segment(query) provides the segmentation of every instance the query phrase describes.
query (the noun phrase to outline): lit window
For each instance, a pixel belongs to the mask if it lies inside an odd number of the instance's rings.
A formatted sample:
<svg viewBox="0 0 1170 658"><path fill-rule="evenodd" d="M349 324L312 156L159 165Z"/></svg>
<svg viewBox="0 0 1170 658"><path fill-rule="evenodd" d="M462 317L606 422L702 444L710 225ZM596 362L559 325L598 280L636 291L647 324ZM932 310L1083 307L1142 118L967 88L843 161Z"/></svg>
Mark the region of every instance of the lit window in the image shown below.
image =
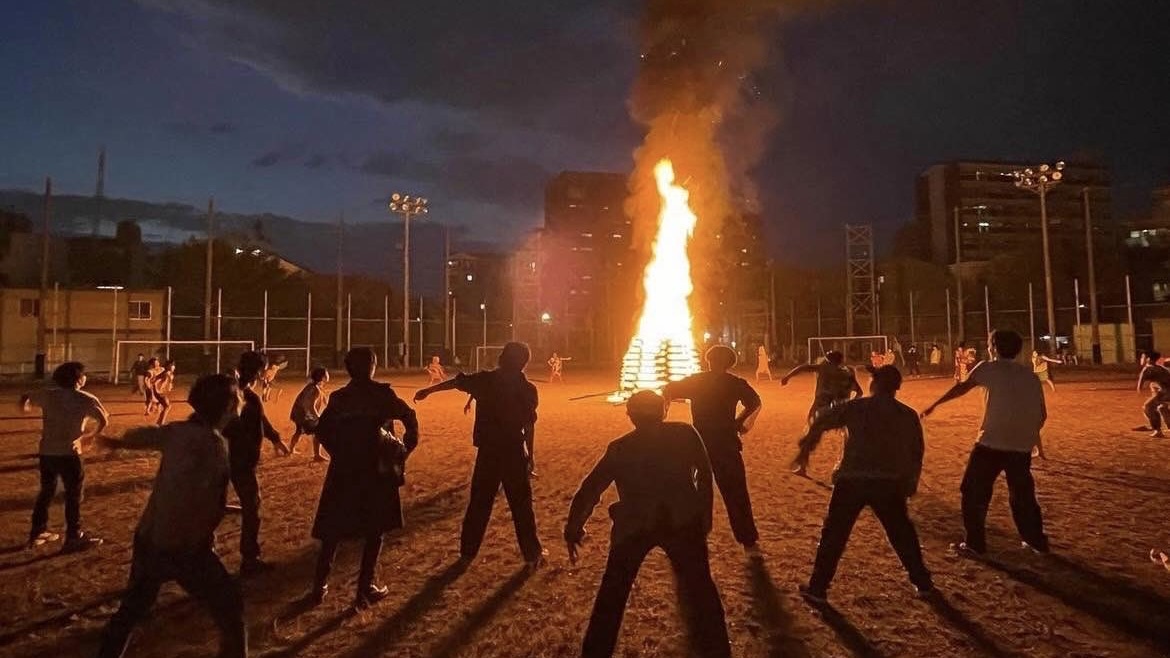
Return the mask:
<svg viewBox="0 0 1170 658"><path fill-rule="evenodd" d="M474 281L474 275L470 273L466 275L466 282L470 282Z"/></svg>
<svg viewBox="0 0 1170 658"><path fill-rule="evenodd" d="M40 313L40 300L32 298L22 298L20 301L20 317L38 317Z"/></svg>
<svg viewBox="0 0 1170 658"><path fill-rule="evenodd" d="M748 249L747 248L743 248L742 250L741 248L741 253L745 253L744 254L748 253Z"/></svg>
<svg viewBox="0 0 1170 658"><path fill-rule="evenodd" d="M594 235L590 232L585 232L581 233L581 236L587 238L592 238L593 236Z"/></svg>
<svg viewBox="0 0 1170 658"><path fill-rule="evenodd" d="M622 238L622 234L618 233L614 233L610 236L615 239L620 239Z"/></svg>
<svg viewBox="0 0 1170 658"><path fill-rule="evenodd" d="M150 320L152 317L152 304L150 301L138 300L131 300L129 303L129 319L134 320Z"/></svg>

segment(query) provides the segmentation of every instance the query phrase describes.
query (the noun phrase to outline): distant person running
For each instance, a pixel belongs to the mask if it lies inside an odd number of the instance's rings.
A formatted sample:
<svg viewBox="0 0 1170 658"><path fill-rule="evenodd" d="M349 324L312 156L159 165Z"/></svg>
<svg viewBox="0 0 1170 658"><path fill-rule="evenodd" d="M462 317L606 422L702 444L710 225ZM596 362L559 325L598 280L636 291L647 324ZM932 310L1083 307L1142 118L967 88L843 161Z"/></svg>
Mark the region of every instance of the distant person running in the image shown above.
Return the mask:
<svg viewBox="0 0 1170 658"><path fill-rule="evenodd" d="M1050 370L1050 364L1063 364L1063 361L1049 357L1034 350L1031 356L1031 360L1033 371L1041 382L1047 384L1054 393L1056 389Z"/></svg>
<svg viewBox="0 0 1170 658"><path fill-rule="evenodd" d="M1006 476L1012 517L1026 548L1042 553L1049 552L1049 541L1044 532L1041 509L1037 501L1031 463L1033 450L1041 447L1040 432L1047 418L1043 388L1029 366L1015 361L1023 347L1022 337L1014 331L996 330L990 336L989 354L991 359L976 366L966 381L956 384L922 413L923 417L929 416L939 405L962 396L977 387L985 389L984 415L977 442L971 453L961 485L963 522L965 527L965 540L951 547L961 555L983 555L986 551L986 518L996 480L1002 471Z"/></svg>
<svg viewBox="0 0 1170 658"><path fill-rule="evenodd" d="M162 426L165 422L171 406L169 396L173 389L175 376L175 364L172 360L168 362L147 384L148 392L153 395L153 402L160 410L156 425Z"/></svg>
<svg viewBox="0 0 1170 658"><path fill-rule="evenodd" d="M241 398L234 379L226 375L201 376L192 387L188 399L195 413L187 420L156 427L131 429L119 440L102 441L106 447L161 451L161 457L153 489L134 534L129 583L117 612L111 617L102 635L98 658L119 658L125 654L134 628L148 615L164 583L174 581L210 612L220 633L220 657L242 658L247 655L246 631L241 591L214 551L215 532L224 515L230 468L227 442L220 431L236 416Z"/></svg>
<svg viewBox="0 0 1170 658"><path fill-rule="evenodd" d="M916 493L924 456L923 432L917 412L895 399L903 378L895 366L888 365L875 370L871 384L871 396L852 400L832 407L819 415L799 442L800 450L794 463L797 471L806 469L810 455L827 429L846 428L843 456L833 472L834 485L811 576L807 586L800 586L801 595L812 602L823 604L858 515L868 506L882 525L891 544L920 595L933 591L932 578L924 563L918 537L907 510L907 499Z"/></svg>
<svg viewBox="0 0 1170 658"><path fill-rule="evenodd" d="M1170 410L1170 370L1161 364L1161 354L1155 351L1150 351L1142 355L1141 360L1142 369L1138 380L1137 389L1140 393L1144 387L1148 387L1151 395L1143 405L1143 412L1148 422L1147 426L1134 428L1138 431L1150 431L1153 438L1166 438L1162 431L1163 423Z"/></svg>
<svg viewBox="0 0 1170 658"><path fill-rule="evenodd" d="M58 534L48 531L49 508L55 496L58 478L62 482L65 492L66 539L62 552L80 552L100 545L103 540L81 530L81 503L83 499L84 471L81 456L86 444L107 428L108 414L97 397L81 390L86 384L85 366L78 362L67 362L58 366L52 374L52 386L23 395L19 404L26 414L35 405L43 411L43 425L38 450L39 459L40 489L33 508L28 547L32 548L61 538ZM92 431L86 428L90 419L96 423Z"/></svg>
<svg viewBox="0 0 1170 658"><path fill-rule="evenodd" d="M274 397L278 402L282 392L281 388L275 386L276 379L280 371L287 367L288 361L283 357L274 357L270 358L265 354L266 363L260 374L259 379L261 387L261 398L263 402L268 402Z"/></svg>
<svg viewBox="0 0 1170 658"><path fill-rule="evenodd" d="M290 453L295 454L297 445L302 435L312 436L313 454L313 461L318 462L325 461L317 434L319 420L328 400L323 387L330 379L328 370L322 367L316 367L311 371L309 380L294 401L290 414L290 419L294 425L294 433L290 439L289 448Z"/></svg>
<svg viewBox="0 0 1170 658"><path fill-rule="evenodd" d="M815 372L817 379L814 399L808 413L809 423L813 420L818 411L835 403L845 401L854 395L860 396L863 392L852 368L844 364L844 356L840 351L831 350L826 352L823 360L817 364L803 364L794 368L781 378L781 385L786 386L791 378L803 372Z"/></svg>
<svg viewBox="0 0 1170 658"><path fill-rule="evenodd" d="M145 383L148 365L147 361L144 354L139 353L134 361L131 365L129 370L133 382L132 393L139 395L145 395Z"/></svg>
<svg viewBox="0 0 1170 658"><path fill-rule="evenodd" d="M711 469L724 501L736 541L749 551L756 550L759 534L754 521L742 453L743 444L740 437L749 430L762 405L760 397L747 381L729 372L736 365L737 355L730 347L717 345L708 349L704 357L708 370L668 384L663 388L663 396L668 403L674 399L687 399L691 401L692 422L702 438L710 461Z"/></svg>
<svg viewBox="0 0 1170 658"><path fill-rule="evenodd" d="M564 362L572 360L572 357L561 357L555 352L553 352L547 363L550 369L549 383L556 381L563 382L563 374Z"/></svg>
<svg viewBox="0 0 1170 658"><path fill-rule="evenodd" d="M761 377L766 377L767 381L772 381L772 374L770 368L770 359L766 347L761 344L757 350L757 366L755 376L757 384L761 379Z"/></svg>
<svg viewBox="0 0 1170 658"><path fill-rule="evenodd" d="M148 416L152 414L157 407L157 400L155 396L155 392L152 384L155 378L164 371L160 363L159 359L153 357L148 360L146 367L144 384L142 391L145 407L143 416Z"/></svg>
<svg viewBox="0 0 1170 658"><path fill-rule="evenodd" d="M571 563L576 564L580 545L586 535L585 525L608 486L615 483L619 500L610 507L612 527L608 558L585 635L581 655L585 658L607 658L614 653L629 594L648 552L661 547L672 565L688 629L698 645L696 653L706 658L725 658L731 655L724 610L710 571L707 537L712 525L712 475L703 443L694 429L684 423L664 422L666 410L663 398L651 391L640 391L631 396L625 405L634 430L610 443L574 496L563 533Z"/></svg>
<svg viewBox="0 0 1170 658"><path fill-rule="evenodd" d="M526 377L524 371L531 357L528 345L513 342L505 345L499 357L497 369L467 375L461 374L445 382L417 391L414 402L422 402L433 393L456 390L470 394L476 401L473 441L478 450L471 481L470 497L461 532L460 553L464 561L473 560L479 551L488 525L496 496L502 485L510 509L521 551L530 568L535 568L544 562L545 552L537 535L530 476L534 471L533 447L538 401L537 389Z"/></svg>
<svg viewBox="0 0 1170 658"><path fill-rule="evenodd" d="M444 368L440 361L440 356L433 356L426 369L429 379L428 385L432 385L446 380L447 376Z"/></svg>

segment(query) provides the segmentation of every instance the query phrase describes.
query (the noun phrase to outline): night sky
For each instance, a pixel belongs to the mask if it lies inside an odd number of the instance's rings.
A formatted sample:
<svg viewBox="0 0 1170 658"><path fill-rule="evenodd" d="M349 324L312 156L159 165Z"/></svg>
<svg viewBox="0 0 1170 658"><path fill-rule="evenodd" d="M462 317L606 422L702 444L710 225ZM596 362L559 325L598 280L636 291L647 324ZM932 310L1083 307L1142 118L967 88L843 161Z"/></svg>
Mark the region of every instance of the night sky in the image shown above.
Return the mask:
<svg viewBox="0 0 1170 658"><path fill-rule="evenodd" d="M506 244L541 221L544 182L561 169L629 171L641 131L629 119L625 102L638 65L638 2L595 0L492 1L151 0L94 2L5 3L0 52L0 76L5 94L0 113L0 188L37 189L48 174L63 193L93 193L98 145L108 147L107 196L201 204L213 193L221 207L236 212L270 212L329 222L342 210L354 221L388 221L383 200L393 189L430 195L433 219L467 227L473 238ZM1118 215L1141 214L1153 185L1170 183L1170 3L1163 0L985 0L978 2L891 1L801 3L809 8L787 19L775 40L771 64L754 75L763 102L773 103L783 117L755 174L773 255L806 262L841 253L841 223L874 222L885 239L912 214L914 177L933 162L962 158L1046 160L1092 157L1112 167Z"/></svg>

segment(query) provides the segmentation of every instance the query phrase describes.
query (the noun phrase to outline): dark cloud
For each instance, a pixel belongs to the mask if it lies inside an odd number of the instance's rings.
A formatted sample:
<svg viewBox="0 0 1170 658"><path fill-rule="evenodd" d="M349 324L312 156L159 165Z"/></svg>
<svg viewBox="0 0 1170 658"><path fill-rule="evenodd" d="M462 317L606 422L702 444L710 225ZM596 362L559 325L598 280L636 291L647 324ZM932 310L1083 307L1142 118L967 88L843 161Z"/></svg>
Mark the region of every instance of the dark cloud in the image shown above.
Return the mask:
<svg viewBox="0 0 1170 658"><path fill-rule="evenodd" d="M444 127L439 127L430 134L429 144L436 149L446 152L459 152L464 153L478 150L490 143L490 139L481 132L455 129Z"/></svg>
<svg viewBox="0 0 1170 658"><path fill-rule="evenodd" d="M442 194L467 202L487 204L510 208L537 208L543 196L543 185L555 173L543 164L523 157L485 157L452 155L439 162L420 159L409 155L380 152L367 157L358 168L362 173L389 179L431 185L442 190Z"/></svg>
<svg viewBox="0 0 1170 658"><path fill-rule="evenodd" d="M310 156L304 163L304 167L310 169L319 169L328 163L329 158L321 153L317 153Z"/></svg>
<svg viewBox="0 0 1170 658"><path fill-rule="evenodd" d="M210 133L217 135L222 135L233 134L237 132L237 126L229 122L215 122L209 127Z"/></svg>
<svg viewBox="0 0 1170 658"><path fill-rule="evenodd" d="M269 151L252 160L251 164L253 167L264 168L275 166L285 160L284 156L278 151Z"/></svg>
<svg viewBox="0 0 1170 658"><path fill-rule="evenodd" d="M207 135L219 136L237 133L239 128L231 122L223 121L208 123L189 120L167 122L163 124L165 129L170 133L186 137L193 137Z"/></svg>

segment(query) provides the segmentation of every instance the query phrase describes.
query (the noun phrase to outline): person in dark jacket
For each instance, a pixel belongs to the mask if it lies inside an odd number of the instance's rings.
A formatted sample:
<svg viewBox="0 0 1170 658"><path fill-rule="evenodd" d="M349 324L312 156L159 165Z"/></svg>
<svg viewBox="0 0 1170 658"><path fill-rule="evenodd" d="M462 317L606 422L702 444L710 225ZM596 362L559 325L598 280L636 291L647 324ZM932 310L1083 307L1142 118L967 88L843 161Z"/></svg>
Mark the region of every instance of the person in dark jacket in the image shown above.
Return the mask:
<svg viewBox="0 0 1170 658"><path fill-rule="evenodd" d="M754 521L742 452L743 445L740 438L761 408L760 397L747 381L729 372L737 362L737 354L727 346L717 344L706 351L705 360L709 370L666 385L662 392L668 403L673 399L690 399L693 423L703 440L716 483L721 493L736 540L749 551L756 549L759 535Z"/></svg>
<svg viewBox="0 0 1170 658"><path fill-rule="evenodd" d="M256 471L259 463L261 444L267 438L278 453L288 455L289 451L279 434L267 419L260 396L254 390L260 373L265 366L265 358L260 352L248 351L239 356L239 385L244 401L238 417L232 420L222 432L228 441L231 470L231 481L240 503L242 520L241 524L240 549L243 560L240 569L241 575L250 575L270 570L271 566L260 559L261 551L259 542L261 497Z"/></svg>
<svg viewBox="0 0 1170 658"><path fill-rule="evenodd" d="M415 413L387 384L373 381L378 359L370 348L355 348L346 355L345 364L351 380L346 386L333 393L318 425L318 438L331 456L311 535L322 542L311 597L316 602L323 600L328 590L327 581L339 543L344 540L362 539L364 543L354 607L365 607L385 597L389 589L373 582L384 533L403 527L403 517L399 493L406 457L418 444L418 426ZM393 420L403 424L405 431L401 443L392 433Z"/></svg>
<svg viewBox="0 0 1170 658"><path fill-rule="evenodd" d="M873 371L870 396L834 405L822 411L799 442L800 450L794 465L807 469L809 457L826 430L845 428L846 434L842 457L833 474L834 485L810 581L800 588L803 596L816 603L823 603L857 517L865 507L871 508L883 527L891 544L920 594L924 596L933 590L932 578L924 563L916 530L908 515L907 501L916 491L921 472L924 450L923 433L918 413L895 399L903 378L895 366L886 365Z"/></svg>
<svg viewBox="0 0 1170 658"><path fill-rule="evenodd" d="M862 389L856 378L855 371L844 363L844 354L836 349L826 352L823 360L816 364L803 364L795 367L781 378L781 386L787 386L790 379L804 372L816 372L816 387L813 402L807 414L810 424L819 411L837 402L848 400L854 395L861 397Z"/></svg>
<svg viewBox="0 0 1170 658"><path fill-rule="evenodd" d="M500 355L497 369L456 377L417 392L414 399L419 403L435 392L457 390L470 394L476 401L473 441L478 450L472 477L470 498L461 533L461 556L466 562L475 558L482 543L497 493L502 486L511 511L520 549L530 567L539 566L547 554L538 539L529 474L532 469L534 430L538 400L536 387L525 377L524 370L530 358L528 345L513 342L505 345Z"/></svg>
<svg viewBox="0 0 1170 658"><path fill-rule="evenodd" d="M587 522L605 490L616 483L619 499L609 510L613 522L608 560L583 643L582 655L587 658L612 656L615 648L628 597L643 560L654 547L663 548L675 573L691 633L700 655L721 658L731 655L722 603L710 573L707 537L711 528L712 504L712 473L703 442L695 429L684 423L664 422L666 407L664 399L652 391L640 391L627 400L627 412L635 430L610 443L603 457L586 477L573 499L563 534L570 559L575 565Z"/></svg>

